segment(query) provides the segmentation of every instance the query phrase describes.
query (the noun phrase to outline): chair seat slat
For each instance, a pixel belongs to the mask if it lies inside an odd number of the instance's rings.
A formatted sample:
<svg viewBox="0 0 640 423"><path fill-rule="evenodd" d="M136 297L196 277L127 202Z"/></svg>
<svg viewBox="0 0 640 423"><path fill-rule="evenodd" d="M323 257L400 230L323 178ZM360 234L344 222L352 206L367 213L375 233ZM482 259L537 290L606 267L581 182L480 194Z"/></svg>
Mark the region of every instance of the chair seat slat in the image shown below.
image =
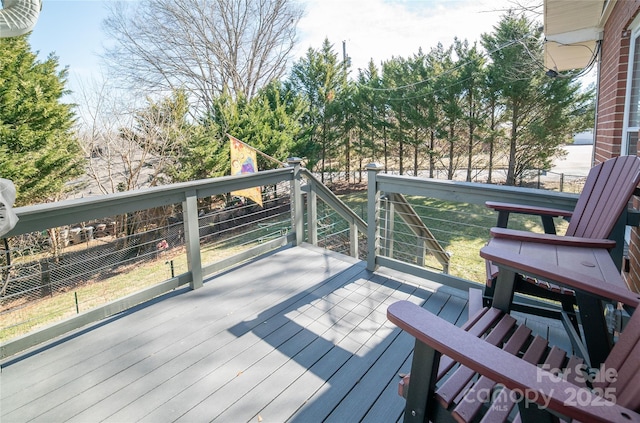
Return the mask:
<svg viewBox="0 0 640 423"><path fill-rule="evenodd" d="M522 346L521 339L524 325L518 325L501 349L491 345L491 331L498 340L500 329L493 328L485 338L478 338L407 301L400 301L390 306L387 315L391 321L414 336L422 345L455 358L461 365L479 372L464 385L466 394L484 387L492 387L477 396L484 416L481 421L523 420L518 412L527 410L527 418L537 418L538 413L552 412L583 421L594 421L627 423L632 421L640 422L639 407L632 403L640 400L640 372L640 345L635 328L640 326L640 313L633 314L625 331L620 334L620 340L611 353L615 357L624 357L623 367L616 369L624 373L620 387L624 391L617 402L607 402L610 398L601 399L598 390L591 391L585 382L589 379L583 372L583 359L575 356L565 359L565 352L555 347L548 349L543 345L547 342L539 337L528 337ZM468 396L456 396L457 406L453 409L436 406L435 391L430 391L424 415L420 408L420 398L412 399L407 404L407 411L420 418L437 417L453 412L452 417L459 421L478 420L472 408L478 408L478 403L470 407L466 404L460 409L459 404L467 402ZM539 393L533 398L540 406L539 410L528 408L514 409L513 405L520 397L511 394L518 391ZM536 368L541 360L552 373L558 374L554 369L558 368L562 377L556 379L549 373ZM439 386L434 381L420 380L418 392L426 386ZM573 405L572 388L579 389L576 395L583 404ZM469 410L470 414L454 413L462 409ZM490 404L483 399L498 399ZM505 325L502 318L495 326ZM529 404L518 404L522 407L529 407ZM575 383L587 387L580 389ZM631 342L626 341L631 335ZM494 385L492 381L501 383ZM509 353L516 351L517 355Z"/></svg>
<svg viewBox="0 0 640 423"><path fill-rule="evenodd" d="M487 395L496 383L482 375L470 390L467 391L463 398L456 398L456 406L453 411L453 414L457 420L466 422L471 420L481 408L483 403L490 399ZM511 354L517 354L523 347L531 335L531 330L525 326L520 326L508 340L503 349ZM535 339L540 339L546 348L546 343L543 338L536 337ZM535 340L531 343L537 345Z"/></svg>
<svg viewBox="0 0 640 423"><path fill-rule="evenodd" d="M474 375L473 371L463 366L461 366L444 382L440 388L436 390L436 398L447 408L455 398ZM517 321L506 313L485 338L485 341L493 345L500 345Z"/></svg>
<svg viewBox="0 0 640 423"><path fill-rule="evenodd" d="M491 308L487 308L475 322L474 322L468 327L463 326L462 328L472 334L478 337L482 336L503 314L503 313L496 309ZM453 366L456 363L447 356L443 356L440 361L437 376L438 380L442 378Z"/></svg>

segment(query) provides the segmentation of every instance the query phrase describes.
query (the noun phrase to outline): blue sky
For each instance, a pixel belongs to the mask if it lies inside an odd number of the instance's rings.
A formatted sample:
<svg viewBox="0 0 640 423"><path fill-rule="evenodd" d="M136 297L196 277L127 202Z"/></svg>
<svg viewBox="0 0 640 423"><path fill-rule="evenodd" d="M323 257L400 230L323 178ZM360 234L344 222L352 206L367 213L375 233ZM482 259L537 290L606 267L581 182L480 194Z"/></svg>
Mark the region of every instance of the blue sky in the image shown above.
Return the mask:
<svg viewBox="0 0 640 423"><path fill-rule="evenodd" d="M106 16L106 12L103 2L86 0L82 1L54 0L44 0L42 10L35 28L30 37L30 41L33 51L39 51L40 58L46 58L48 54L53 53L59 57L61 66L68 66L74 77L87 78L99 69L99 59L97 54L101 52L104 37L101 27L101 22Z"/></svg>
<svg viewBox="0 0 640 423"><path fill-rule="evenodd" d="M299 44L295 51L295 58L301 57L309 47L319 48L326 36L333 43L336 52L342 53L342 42L346 41L347 53L352 59L353 69L364 68L371 58L378 64L396 55L406 57L417 52L420 47L427 51L441 42L446 46L450 44L455 36L473 41L479 40L481 32L490 32L505 8L511 4L509 0L297 0L303 3L307 12L299 25ZM100 54L106 41L101 22L107 15L105 1L93 0L44 0L39 20L30 38L32 49L39 52L43 60L50 53L57 54L61 66L69 66L69 88L75 91L84 81L100 77Z"/></svg>

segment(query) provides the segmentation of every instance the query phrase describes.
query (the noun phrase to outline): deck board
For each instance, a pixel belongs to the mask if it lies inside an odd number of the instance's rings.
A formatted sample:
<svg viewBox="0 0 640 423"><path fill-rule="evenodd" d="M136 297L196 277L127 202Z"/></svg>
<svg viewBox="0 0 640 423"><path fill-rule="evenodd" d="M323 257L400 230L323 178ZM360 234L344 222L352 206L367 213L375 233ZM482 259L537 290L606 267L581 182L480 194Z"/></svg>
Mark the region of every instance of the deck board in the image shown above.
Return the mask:
<svg viewBox="0 0 640 423"><path fill-rule="evenodd" d="M460 326L468 317L466 293L428 283L421 287L395 272L375 273L367 271L364 262L306 245L282 250L206 280L203 288L193 291L184 289L2 362L1 422L55 421L86 422L260 421L265 422L361 421L374 422L396 421L402 414L405 401L397 395L398 373L408 373L414 340L386 320L386 307L400 299L410 300ZM555 329L548 334L560 337Z"/></svg>

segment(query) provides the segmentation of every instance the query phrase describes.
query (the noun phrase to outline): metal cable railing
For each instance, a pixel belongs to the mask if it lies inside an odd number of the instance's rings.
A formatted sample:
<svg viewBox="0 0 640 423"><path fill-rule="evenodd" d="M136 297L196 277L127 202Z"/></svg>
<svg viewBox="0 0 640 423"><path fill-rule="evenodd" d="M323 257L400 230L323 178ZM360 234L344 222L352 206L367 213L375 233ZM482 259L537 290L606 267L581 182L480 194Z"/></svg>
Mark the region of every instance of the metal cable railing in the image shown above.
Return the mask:
<svg viewBox="0 0 640 423"><path fill-rule="evenodd" d="M68 224L20 234L8 238L8 248L0 252L0 341L5 341L40 327L120 300L131 294L188 273L189 267L186 252L187 235L183 212L184 203L174 203L156 207L144 208L117 215L82 221L73 221L72 216L67 216ZM197 203L199 252L204 263L211 263L275 239L288 236L291 230L290 183L285 180L269 184L263 195L263 207L236 199L227 206L223 195L200 197ZM102 198L82 200L88 204Z"/></svg>
<svg viewBox="0 0 640 423"><path fill-rule="evenodd" d="M485 282L485 265L478 252L489 238L489 229L496 224L496 216L494 212L481 205L438 200L416 196L407 196L406 201L411 204L420 225L413 224L397 210L404 203L394 200L392 196L386 196L387 203L381 216L381 240L381 255L408 263L476 282ZM528 228L536 231L542 231L539 219L521 216L513 220L514 227ZM422 226L427 227L433 242L425 244L420 235ZM446 262L441 258L444 251L449 258Z"/></svg>
<svg viewBox="0 0 640 423"><path fill-rule="evenodd" d="M380 265L462 288L484 279L484 266L477 253L488 237L488 228L495 225L495 214L482 206L485 200L520 202L569 208L576 202L574 197L525 189L377 174L380 168L368 169L369 189L350 206L336 196L307 171L299 167L299 161L291 160L292 167L247 175L190 182L92 198L19 208L19 223L9 234L9 254L0 254L0 338L3 357L34 345L45 337L53 337L126 309L187 284L196 290L207 276L282 246L306 242L365 260L371 271ZM233 198L232 191L261 186L263 206ZM19 336L45 325L47 335ZM386 197L387 205L381 207L380 197ZM534 224L522 223L527 229ZM426 268L430 275L421 274Z"/></svg>
<svg viewBox="0 0 640 423"><path fill-rule="evenodd" d="M351 245L350 227L348 222L333 209L320 199L317 206L318 211L317 228L318 246L346 255L350 255ZM366 234L359 233L358 239L359 245L358 251L360 259L366 259Z"/></svg>

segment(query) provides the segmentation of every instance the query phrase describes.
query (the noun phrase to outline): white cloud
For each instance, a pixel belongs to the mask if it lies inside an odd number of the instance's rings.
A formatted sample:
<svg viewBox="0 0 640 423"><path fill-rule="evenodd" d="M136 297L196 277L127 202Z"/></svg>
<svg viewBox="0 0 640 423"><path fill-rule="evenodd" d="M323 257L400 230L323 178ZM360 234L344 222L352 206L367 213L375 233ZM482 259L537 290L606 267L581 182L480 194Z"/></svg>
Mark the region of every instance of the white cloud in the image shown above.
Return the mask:
<svg viewBox="0 0 640 423"><path fill-rule="evenodd" d="M309 48L319 49L326 37L334 46L334 51L342 56L342 41L346 42L347 55L351 57L353 69L364 68L371 58L378 65L394 56L408 57L417 52L420 46L426 53L439 42L446 46L450 45L455 37L471 41L479 41L481 33L491 32L505 10L514 4L508 0L368 0L305 0L304 4L307 13L299 23L299 45L294 57L302 57Z"/></svg>

